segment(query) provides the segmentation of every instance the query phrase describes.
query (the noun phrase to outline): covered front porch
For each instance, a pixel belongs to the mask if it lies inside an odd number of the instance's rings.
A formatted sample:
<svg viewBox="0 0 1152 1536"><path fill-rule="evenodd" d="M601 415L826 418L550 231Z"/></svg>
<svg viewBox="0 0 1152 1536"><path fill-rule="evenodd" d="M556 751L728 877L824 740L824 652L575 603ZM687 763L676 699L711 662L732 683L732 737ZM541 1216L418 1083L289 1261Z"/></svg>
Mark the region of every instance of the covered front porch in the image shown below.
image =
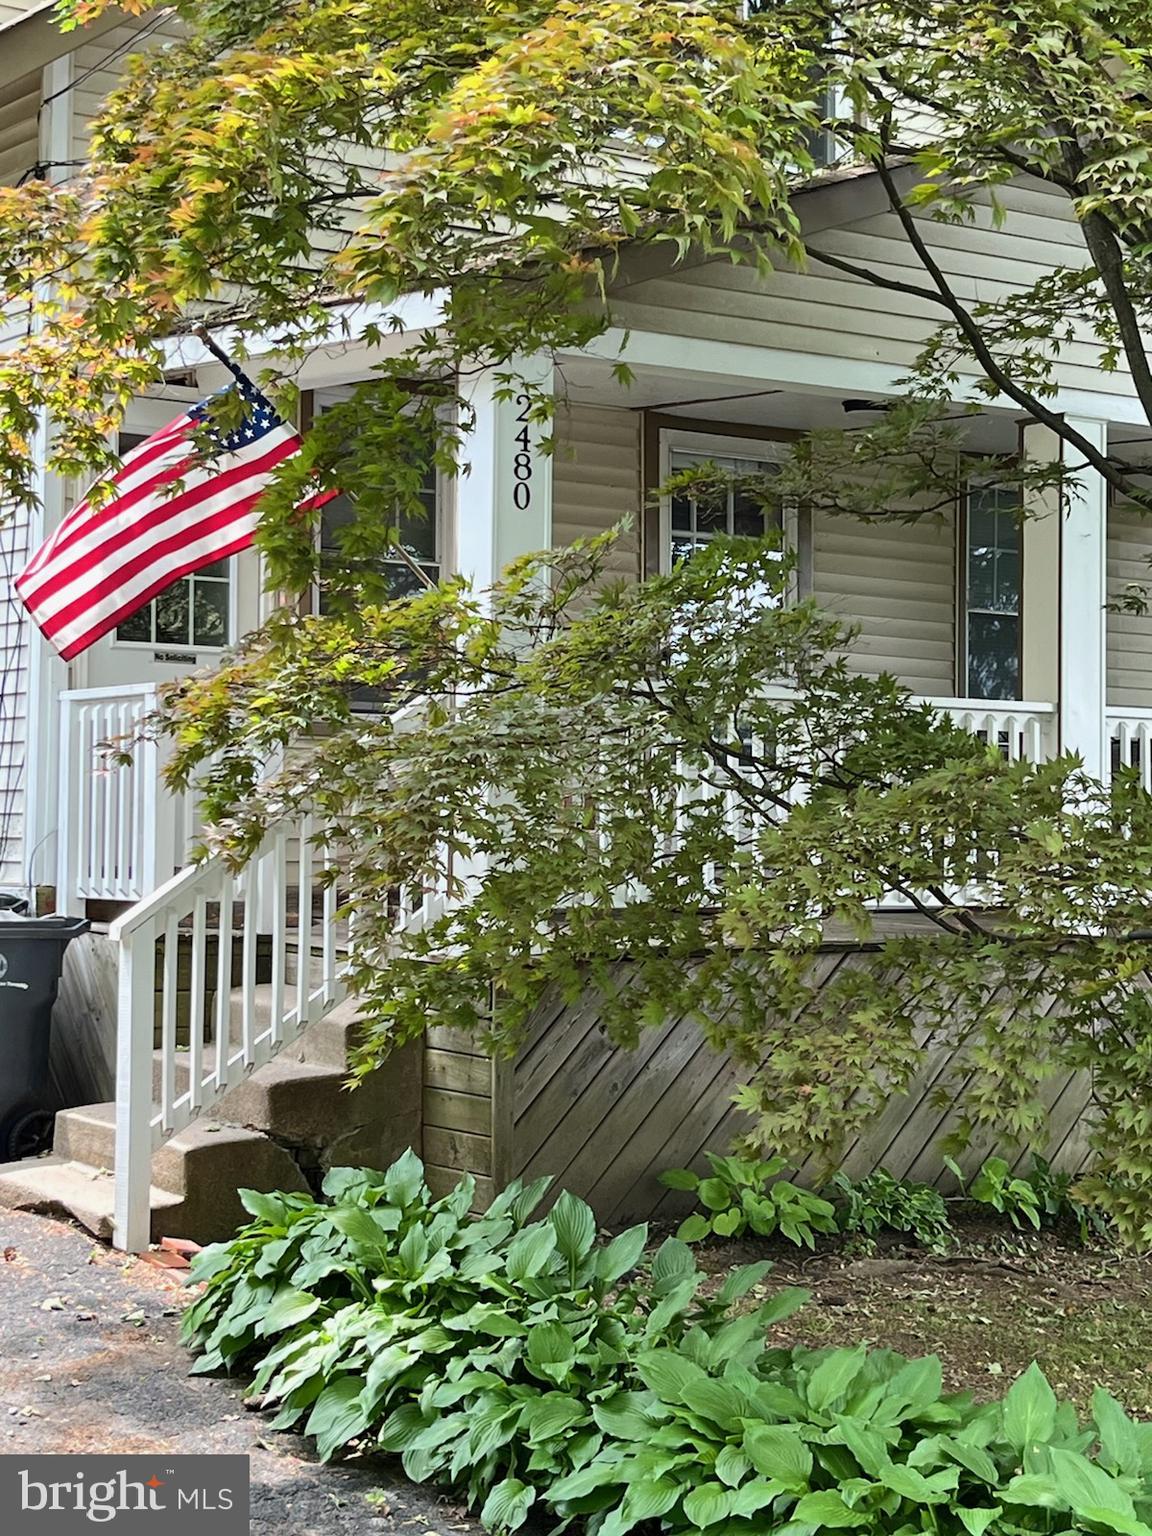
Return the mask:
<svg viewBox="0 0 1152 1536"><path fill-rule="evenodd" d="M972 474L959 464L954 503L913 522L839 519L800 505L780 511L798 554L798 590L858 631L848 663L865 674L894 674L911 692L1013 758L1039 761L1073 751L1102 779L1124 762L1152 779L1152 623L1138 614L1109 612L1109 598L1142 575L1147 541L1139 521L1108 505L1100 477L1069 464L1075 495L1025 509L980 500L979 454L1013 452L1056 456L1056 441L1006 408L988 407L966 419ZM161 786L162 749L146 742L118 763L106 758L100 744L127 735L154 704L156 684L145 679L118 687L63 689L58 696L57 905L113 919L110 941L119 952L116 1123L117 1240L131 1247L146 1241L148 1159L278 1053L342 1005L345 933L338 931L335 900L304 899L315 873L300 863L308 829L288 824L275 829L257 861L235 874L218 859L181 871L196 831L195 805L174 801ZM494 373L477 373L469 383L476 423L465 450L471 473L429 488L433 541L415 553L432 567L466 573L480 590L515 556L622 526L610 574L636 581L719 533L752 531L735 496L718 509L656 494L670 470L689 458L762 466L777 463L804 431L866 419L844 401L883 406L877 371L794 354L641 334L607 339L582 355L521 360L524 375L555 390L555 450ZM1135 432L1104 400L1077 399L1080 431L1113 448ZM443 908L446 892L405 892L397 904L397 928L418 927ZM318 391L369 375L370 357L348 356L335 380L331 358L306 385ZM621 347L634 373L627 387L612 369ZM215 1022L202 1038L187 1022L211 1015ZM197 387L217 383L206 360Z"/></svg>
<svg viewBox="0 0 1152 1536"><path fill-rule="evenodd" d="M1003 490L988 491L980 479L981 455L1021 453L1037 459L1060 457L1056 435L1005 408L987 407L965 419L965 457L957 462L954 498L911 520L861 519L801 506L782 506L779 521L797 556L796 590L855 631L847 665L867 675L887 674L1010 757L1040 761L1062 752L1078 753L1090 773L1106 779L1120 764L1134 766L1152 787L1152 617L1119 604L1127 589L1147 581L1152 535L1134 509L1110 504L1102 480L1093 471L1068 463L1072 491L1062 508L1053 492L1022 510ZM885 396L844 392L877 381L872 366L823 363L819 388L811 380L813 358L645 335L605 342L581 356L522 360L524 374L556 392L555 451L544 451L544 428L525 425L523 407L483 373L470 386L477 415L466 476L429 486L429 524L415 553L432 572L462 571L481 589L515 555L620 528L607 574L630 581L661 571L720 533L747 533L763 515L730 495L725 506L699 506L689 497L661 498L658 489L672 471L705 458L736 470L771 471L804 433L830 427L851 431L878 419ZM196 834L196 808L162 788L162 747L146 741L116 764L101 745L126 739L156 702L150 652L139 647L140 680L116 686L65 688L59 694L55 889L60 909L108 918L147 895L182 866ZM1078 416L1079 430L1103 448L1119 451L1137 429L1129 422ZM623 386L612 371L619 347L634 373ZM363 377L368 367L348 358L343 374ZM311 399L320 402L331 386L319 378ZM1118 402L1101 398L1095 405L1116 417Z"/></svg>

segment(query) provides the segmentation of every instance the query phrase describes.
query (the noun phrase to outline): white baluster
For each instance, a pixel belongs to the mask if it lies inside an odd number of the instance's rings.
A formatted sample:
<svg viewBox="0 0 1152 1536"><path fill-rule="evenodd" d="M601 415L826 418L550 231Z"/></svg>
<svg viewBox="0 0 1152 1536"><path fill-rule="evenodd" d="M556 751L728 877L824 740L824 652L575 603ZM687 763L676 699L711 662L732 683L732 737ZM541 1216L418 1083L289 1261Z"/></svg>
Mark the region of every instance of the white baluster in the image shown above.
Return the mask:
<svg viewBox="0 0 1152 1536"><path fill-rule="evenodd" d="M203 1056L206 992L207 934L207 896L201 891L194 898L191 943L189 1001L189 1071L188 1104L190 1116L194 1117L202 1106L204 1089Z"/></svg>
<svg viewBox="0 0 1152 1536"><path fill-rule="evenodd" d="M245 1071L251 1070L255 1060L255 1004L257 939L258 929L257 921L258 859L246 866L240 877L239 890L243 904L241 964L242 968L241 995L242 1058Z"/></svg>
<svg viewBox="0 0 1152 1536"><path fill-rule="evenodd" d="M298 940L296 1014L297 1028L302 1029L309 1023L311 987L311 941L313 886L313 818L305 815L300 822L300 836L298 882L298 907L297 930Z"/></svg>
<svg viewBox="0 0 1152 1536"><path fill-rule="evenodd" d="M271 1006L270 1039L274 1049L279 1047L284 1035L287 933L286 913L287 831L282 825L276 830L273 850L269 858L269 886L267 897L271 910Z"/></svg>
<svg viewBox="0 0 1152 1536"><path fill-rule="evenodd" d="M231 1031L231 1007L233 940L233 884L231 876L226 873L221 886L218 905L218 942L216 1016L215 1033L216 1055L215 1081L217 1096L223 1091L230 1079L232 1060Z"/></svg>
<svg viewBox="0 0 1152 1536"><path fill-rule="evenodd" d="M175 1063L177 1044L177 1019L179 936L177 916L173 910L166 915L161 986L161 1030L160 1093L161 1125L164 1133L170 1133L174 1127L172 1108L175 1092Z"/></svg>

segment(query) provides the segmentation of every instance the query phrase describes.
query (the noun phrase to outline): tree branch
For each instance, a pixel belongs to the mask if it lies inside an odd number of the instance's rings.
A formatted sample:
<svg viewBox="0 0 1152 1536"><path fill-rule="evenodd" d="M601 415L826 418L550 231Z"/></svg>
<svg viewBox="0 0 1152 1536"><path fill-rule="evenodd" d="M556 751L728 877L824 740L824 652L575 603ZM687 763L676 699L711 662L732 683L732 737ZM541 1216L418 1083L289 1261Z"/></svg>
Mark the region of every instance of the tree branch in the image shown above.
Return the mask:
<svg viewBox="0 0 1152 1536"><path fill-rule="evenodd" d="M1014 381L996 359L976 321L955 294L918 228L914 217L901 197L888 167L881 156L872 161L888 197L890 207L900 222L910 245L933 282L942 301L987 377L1008 398L1083 454L1085 461L1115 489L1152 511L1152 492L1138 486L1078 431L1069 425L1063 415L1049 408L1037 396Z"/></svg>

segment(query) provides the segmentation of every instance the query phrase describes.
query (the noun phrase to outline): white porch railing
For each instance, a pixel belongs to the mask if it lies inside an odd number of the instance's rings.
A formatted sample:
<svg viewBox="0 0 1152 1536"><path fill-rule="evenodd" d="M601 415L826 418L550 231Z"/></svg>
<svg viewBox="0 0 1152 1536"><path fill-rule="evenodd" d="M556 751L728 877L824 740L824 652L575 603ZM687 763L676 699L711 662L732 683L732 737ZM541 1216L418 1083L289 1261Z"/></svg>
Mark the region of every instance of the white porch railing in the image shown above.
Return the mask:
<svg viewBox="0 0 1152 1536"><path fill-rule="evenodd" d="M1106 712L1110 767L1133 767L1138 771L1139 781L1144 790L1152 792L1152 709L1135 707L1122 709L1109 707Z"/></svg>
<svg viewBox="0 0 1152 1536"><path fill-rule="evenodd" d="M150 1167L153 1150L214 1106L233 1087L333 1009L346 995L346 928L338 920L340 892L327 878L331 852L308 816L287 818L271 828L256 856L237 872L219 854L182 870L110 927L110 938L119 946L114 1243L118 1248L140 1252L150 1241ZM432 891L397 892L396 931L421 929L447 909L447 887Z"/></svg>
<svg viewBox="0 0 1152 1536"><path fill-rule="evenodd" d="M65 691L60 696L60 768L58 818L57 897L60 911L75 911L83 901L137 902L171 875L183 852L185 808L182 797L172 797L160 784L161 750L156 740L131 740L145 717L155 708L158 693L152 684ZM119 763L110 757L109 745L119 742L131 748L131 760Z"/></svg>
<svg viewBox="0 0 1152 1536"><path fill-rule="evenodd" d="M960 698L925 698L917 701L930 704L963 728L991 744L998 745L1010 761L1042 762L1056 755L1057 711L1055 704L1011 701L990 701Z"/></svg>

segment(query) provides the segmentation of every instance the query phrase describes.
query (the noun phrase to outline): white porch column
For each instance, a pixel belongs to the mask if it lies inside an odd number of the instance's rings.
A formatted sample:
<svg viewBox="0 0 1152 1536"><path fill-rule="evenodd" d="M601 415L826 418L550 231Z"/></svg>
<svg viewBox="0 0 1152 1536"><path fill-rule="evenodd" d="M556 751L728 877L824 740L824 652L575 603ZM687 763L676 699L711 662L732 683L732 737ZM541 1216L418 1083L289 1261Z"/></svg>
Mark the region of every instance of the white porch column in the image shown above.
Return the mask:
<svg viewBox="0 0 1152 1536"><path fill-rule="evenodd" d="M1063 497L1054 490L1037 495L1023 531L1022 658L1022 691L1025 698L1058 702L1058 750L1078 753L1091 776L1105 777L1109 761L1105 715L1106 693L1106 647L1105 640L1107 487L1099 473L1083 464L1082 456L1047 427L1030 423L1022 428L1022 453L1026 460L1063 461L1069 468ZM1102 453L1107 447L1107 422L1067 418L1069 424Z"/></svg>
<svg viewBox="0 0 1152 1536"><path fill-rule="evenodd" d="M69 670L29 617L24 617L28 672L28 718L26 723L25 774L24 867L31 897L39 886L57 885L57 910L66 912L71 894L61 880L57 842L60 819L60 694L69 684ZM59 183L71 175L73 112L73 60L69 54L44 66L41 74L42 104L39 116L39 155L50 183ZM29 517L27 555L31 555L59 524L65 513L65 483L57 476L47 474L46 463L52 445L53 425L46 410L40 409L34 444L38 506Z"/></svg>
<svg viewBox="0 0 1152 1536"><path fill-rule="evenodd" d="M552 392L554 367L551 356L540 354L515 359L500 369L487 369L463 383L462 390L476 417L462 447L462 472L456 481L455 564L480 589L490 584L513 558L550 546L552 538L552 457L541 451L541 442L551 434L552 426L527 421L531 397L515 386L510 399L501 399L502 375L512 375L531 389Z"/></svg>

